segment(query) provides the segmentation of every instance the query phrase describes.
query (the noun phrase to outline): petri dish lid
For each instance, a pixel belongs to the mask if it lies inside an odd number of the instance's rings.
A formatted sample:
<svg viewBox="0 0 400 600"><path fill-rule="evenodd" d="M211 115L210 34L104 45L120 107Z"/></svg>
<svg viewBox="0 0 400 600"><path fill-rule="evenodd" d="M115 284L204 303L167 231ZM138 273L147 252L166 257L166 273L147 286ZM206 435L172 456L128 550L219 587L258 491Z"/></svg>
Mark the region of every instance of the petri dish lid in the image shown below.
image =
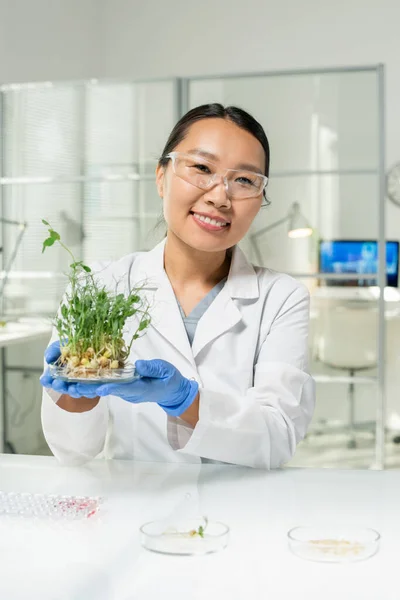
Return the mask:
<svg viewBox="0 0 400 600"><path fill-rule="evenodd" d="M193 536L193 532L197 532L199 528L204 526L205 522L203 518L197 518L181 522L178 528L166 526L166 521L155 521L146 523L140 527L141 543L144 548L151 551L164 554L181 555L202 555L216 552L225 548L228 545L230 529L225 523L208 521L204 530L203 537L197 534Z"/></svg>
<svg viewBox="0 0 400 600"><path fill-rule="evenodd" d="M342 525L328 525L326 526L300 526L292 528L287 534L289 543L290 550L296 555L304 559L322 562L352 562L366 559L371 557L379 551L380 535L375 529L357 527Z"/></svg>
<svg viewBox="0 0 400 600"><path fill-rule="evenodd" d="M70 383L121 383L119 382L127 383L139 378L134 365L128 364L123 368L119 369L105 369L103 368L93 369L85 367L78 367L79 371L72 374L70 368L53 364L49 365L50 372L53 378Z"/></svg>

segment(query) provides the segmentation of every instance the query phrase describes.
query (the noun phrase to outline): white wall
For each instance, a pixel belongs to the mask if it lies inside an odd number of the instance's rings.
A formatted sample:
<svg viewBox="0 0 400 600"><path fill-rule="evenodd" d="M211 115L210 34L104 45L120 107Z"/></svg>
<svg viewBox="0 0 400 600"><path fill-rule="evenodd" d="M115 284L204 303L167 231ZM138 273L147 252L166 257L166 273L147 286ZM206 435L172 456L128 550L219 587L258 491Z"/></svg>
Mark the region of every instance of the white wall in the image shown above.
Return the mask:
<svg viewBox="0 0 400 600"><path fill-rule="evenodd" d="M48 80L84 78L94 76L97 72L97 66L100 61L101 38L100 31L102 0L0 0L0 83L40 81Z"/></svg>
<svg viewBox="0 0 400 600"><path fill-rule="evenodd" d="M230 0L170 0L166 2L152 0L0 0L0 82L11 82L94 77L137 77L154 78L181 75L232 73L284 69L385 63L387 71L387 164L400 160L400 39L398 25L400 21L400 2L396 0L339 0L332 2L317 0L287 1L251 0L241 3ZM389 216L399 214L394 207Z"/></svg>
<svg viewBox="0 0 400 600"><path fill-rule="evenodd" d="M103 43L104 54L101 74L111 77L155 77L181 75L234 73L299 68L375 64L381 62L386 65L387 81L387 165L400 160L400 37L399 33L400 5L399 0L304 0L300 3L296 0L248 0L242 3L229 0L204 0L200 3L195 0L171 0L164 2L157 0L105 0L103 18L106 25ZM388 236L398 237L400 229L400 210L391 204L388 208Z"/></svg>
<svg viewBox="0 0 400 600"><path fill-rule="evenodd" d="M84 78L89 77L165 77L177 75L216 74L299 68L385 63L387 71L387 164L400 160L400 38L398 26L400 19L400 2L396 0L338 0L334 2L315 0L288 0L280 2L268 0L248 0L244 3L221 0L186 1L134 0L0 0L0 82L11 82ZM389 217L400 212L390 208Z"/></svg>

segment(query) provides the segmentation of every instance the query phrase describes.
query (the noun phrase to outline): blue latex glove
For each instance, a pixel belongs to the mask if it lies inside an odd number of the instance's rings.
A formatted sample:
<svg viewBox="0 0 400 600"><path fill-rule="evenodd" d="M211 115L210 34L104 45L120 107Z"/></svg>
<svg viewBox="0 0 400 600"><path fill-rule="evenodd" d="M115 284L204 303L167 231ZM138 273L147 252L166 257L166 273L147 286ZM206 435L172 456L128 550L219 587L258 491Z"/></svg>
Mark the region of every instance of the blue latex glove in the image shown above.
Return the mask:
<svg viewBox="0 0 400 600"><path fill-rule="evenodd" d="M59 340L57 340L51 344L46 348L44 356L47 364L51 364L57 361L58 359L61 355L60 344Z"/></svg>
<svg viewBox="0 0 400 600"><path fill-rule="evenodd" d="M168 415L179 416L186 411L196 398L198 391L198 385L196 381L187 379L171 364L163 360L156 359L154 360L139 360L135 362L136 371L142 377L129 383L109 383L100 385L90 384L83 386L87 388L91 388L90 392L100 396L111 395L117 396L131 403L153 402L159 404Z"/></svg>
<svg viewBox="0 0 400 600"><path fill-rule="evenodd" d="M52 389L57 392L62 394L66 394L74 398L86 397L89 398L96 398L98 394L94 393L95 386L88 384L67 383L58 379L54 379L51 374L49 369L47 368L40 378L40 382L43 387ZM60 344L58 340L48 346L48 347L45 351L45 360L47 364L55 363L61 355Z"/></svg>

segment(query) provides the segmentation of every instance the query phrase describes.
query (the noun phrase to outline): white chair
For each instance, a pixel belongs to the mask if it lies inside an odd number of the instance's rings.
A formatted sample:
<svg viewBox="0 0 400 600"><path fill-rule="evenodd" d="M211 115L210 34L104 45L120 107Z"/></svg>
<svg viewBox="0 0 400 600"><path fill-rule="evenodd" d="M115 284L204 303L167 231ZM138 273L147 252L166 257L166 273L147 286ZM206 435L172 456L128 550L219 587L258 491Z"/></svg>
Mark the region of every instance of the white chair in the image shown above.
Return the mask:
<svg viewBox="0 0 400 600"><path fill-rule="evenodd" d="M348 448L356 448L355 423L355 385L353 380L358 372L376 368L377 364L377 350L378 314L375 306L369 308L367 302L358 302L343 304L335 304L328 301L318 312L314 342L314 358L331 368L347 371L350 378L348 389L348 406L349 412L348 425L349 437Z"/></svg>

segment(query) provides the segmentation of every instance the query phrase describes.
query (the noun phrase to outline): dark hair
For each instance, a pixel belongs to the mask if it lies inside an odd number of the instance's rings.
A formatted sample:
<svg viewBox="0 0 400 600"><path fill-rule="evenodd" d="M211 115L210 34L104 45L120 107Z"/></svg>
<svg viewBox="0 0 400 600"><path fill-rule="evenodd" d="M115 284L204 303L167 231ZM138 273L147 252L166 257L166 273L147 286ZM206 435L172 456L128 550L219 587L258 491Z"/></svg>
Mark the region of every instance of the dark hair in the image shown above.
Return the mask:
<svg viewBox="0 0 400 600"><path fill-rule="evenodd" d="M224 107L221 103L211 103L196 107L187 112L176 124L170 134L159 161L159 166L166 166L170 160L167 156L185 137L191 125L200 120L212 118L219 118L229 120L237 126L253 135L260 143L264 149L265 157L265 165L264 174L269 178L270 156L270 151L268 139L263 128L259 122L247 112L240 108L233 106Z"/></svg>

